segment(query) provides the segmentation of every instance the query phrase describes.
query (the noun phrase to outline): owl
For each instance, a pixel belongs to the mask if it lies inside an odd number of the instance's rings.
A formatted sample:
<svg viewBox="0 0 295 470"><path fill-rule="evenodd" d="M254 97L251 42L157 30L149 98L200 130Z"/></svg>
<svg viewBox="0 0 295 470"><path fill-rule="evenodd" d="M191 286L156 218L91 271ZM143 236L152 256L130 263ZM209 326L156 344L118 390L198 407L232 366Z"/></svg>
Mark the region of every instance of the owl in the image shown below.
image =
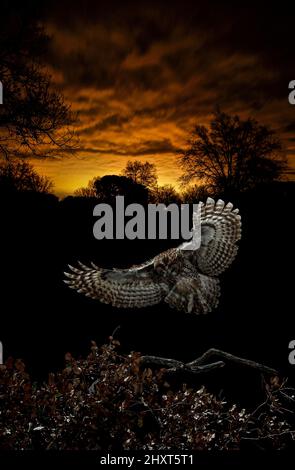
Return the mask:
<svg viewBox="0 0 295 470"><path fill-rule="evenodd" d="M217 307L220 295L220 283L218 278L230 265L236 256L238 248L237 242L241 237L241 219L238 209L234 209L231 203L226 204L220 199L216 202L209 197L205 203L201 203L201 241L197 249L183 249L184 244L161 253L143 264L132 266L127 269L104 269L97 266L93 263L89 267L79 262L79 268L69 266L71 272L64 275L68 278L64 281L70 287L87 296L119 308L138 308L150 306L165 302L171 307L183 312L199 314L205 314ZM193 224L193 230L197 228Z"/></svg>

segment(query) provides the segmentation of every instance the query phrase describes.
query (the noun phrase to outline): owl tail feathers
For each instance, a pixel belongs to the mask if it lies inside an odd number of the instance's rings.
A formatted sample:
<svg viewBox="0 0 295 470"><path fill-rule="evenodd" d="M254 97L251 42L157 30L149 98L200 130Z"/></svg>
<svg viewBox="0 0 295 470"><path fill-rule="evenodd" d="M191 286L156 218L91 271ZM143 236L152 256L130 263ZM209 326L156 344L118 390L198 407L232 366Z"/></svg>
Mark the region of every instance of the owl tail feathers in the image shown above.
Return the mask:
<svg viewBox="0 0 295 470"><path fill-rule="evenodd" d="M177 282L164 299L166 303L180 311L185 311L186 313L205 314L210 312L219 305L220 289L219 280L215 278L211 278L203 275L199 275L198 279L192 279L182 278Z"/></svg>

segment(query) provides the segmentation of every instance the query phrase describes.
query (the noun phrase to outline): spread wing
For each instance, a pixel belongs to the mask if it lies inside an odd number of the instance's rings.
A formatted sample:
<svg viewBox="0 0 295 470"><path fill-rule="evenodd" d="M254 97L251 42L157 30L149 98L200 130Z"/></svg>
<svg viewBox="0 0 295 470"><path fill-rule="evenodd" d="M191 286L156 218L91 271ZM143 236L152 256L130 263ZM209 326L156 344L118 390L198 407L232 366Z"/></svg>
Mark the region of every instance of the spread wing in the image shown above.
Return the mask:
<svg viewBox="0 0 295 470"><path fill-rule="evenodd" d="M220 199L215 203L214 199L208 198L205 204L201 203L201 245L196 254L197 268L204 274L211 276L217 276L230 266L237 253L238 247L237 242L241 237L241 219L238 209L234 209L231 203L226 204Z"/></svg>
<svg viewBox="0 0 295 470"><path fill-rule="evenodd" d="M143 307L159 303L163 298L166 287L164 284L154 279L155 274L152 260L139 266L135 266L128 269L119 270L115 269L111 270L100 268L92 263L90 268L79 262L79 268L69 266L71 273L65 273L68 279L64 281L70 287L87 296L105 303L111 304L116 307L125 308Z"/></svg>

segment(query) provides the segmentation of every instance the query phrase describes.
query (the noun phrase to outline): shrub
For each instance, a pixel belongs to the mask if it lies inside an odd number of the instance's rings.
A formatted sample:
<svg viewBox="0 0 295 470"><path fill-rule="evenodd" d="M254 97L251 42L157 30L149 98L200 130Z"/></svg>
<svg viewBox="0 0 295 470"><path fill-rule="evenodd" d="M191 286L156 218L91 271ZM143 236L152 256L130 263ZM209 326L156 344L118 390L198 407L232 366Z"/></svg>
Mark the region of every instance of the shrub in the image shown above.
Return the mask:
<svg viewBox="0 0 295 470"><path fill-rule="evenodd" d="M48 382L41 384L32 382L23 362L9 358L0 370L0 449L39 449L80 450L93 449L106 451L125 450L161 450L165 449L190 450L227 450L240 449L243 442L259 442L259 447L283 448L292 440L293 434L290 425L284 417L279 398L282 388L277 379L267 386L268 400L253 413L218 399L203 388L196 389L185 384L171 386L165 377L165 370L142 369L140 364L141 354L134 352L125 356L118 352L118 342L110 338L110 343L99 348L93 341L90 353L86 359L76 360L68 353L65 358L65 367L61 372L49 375Z"/></svg>

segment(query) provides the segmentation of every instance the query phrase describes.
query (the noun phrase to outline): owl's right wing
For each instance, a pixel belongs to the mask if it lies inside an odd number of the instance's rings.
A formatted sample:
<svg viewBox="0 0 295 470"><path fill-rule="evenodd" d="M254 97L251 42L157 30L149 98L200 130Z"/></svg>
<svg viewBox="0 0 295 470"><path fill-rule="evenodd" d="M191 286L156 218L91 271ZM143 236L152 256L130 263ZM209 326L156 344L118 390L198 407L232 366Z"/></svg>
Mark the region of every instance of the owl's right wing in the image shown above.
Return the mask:
<svg viewBox="0 0 295 470"><path fill-rule="evenodd" d="M89 267L79 263L79 268L69 266L71 273L64 273L68 279L64 281L70 287L87 296L105 303L121 308L125 308L144 307L157 304L162 300L167 289L166 285L154 279L154 273L153 260L138 266L134 266L129 269L114 269L110 270L101 268L93 264Z"/></svg>
<svg viewBox="0 0 295 470"><path fill-rule="evenodd" d="M233 204L229 203L225 205L224 201L220 199L216 202L212 199L208 198L205 204L201 203L201 245L196 252L196 260L198 269L204 274L211 276L217 276L227 269L234 259L238 250L237 242L241 239L241 217L238 209L233 209Z"/></svg>

